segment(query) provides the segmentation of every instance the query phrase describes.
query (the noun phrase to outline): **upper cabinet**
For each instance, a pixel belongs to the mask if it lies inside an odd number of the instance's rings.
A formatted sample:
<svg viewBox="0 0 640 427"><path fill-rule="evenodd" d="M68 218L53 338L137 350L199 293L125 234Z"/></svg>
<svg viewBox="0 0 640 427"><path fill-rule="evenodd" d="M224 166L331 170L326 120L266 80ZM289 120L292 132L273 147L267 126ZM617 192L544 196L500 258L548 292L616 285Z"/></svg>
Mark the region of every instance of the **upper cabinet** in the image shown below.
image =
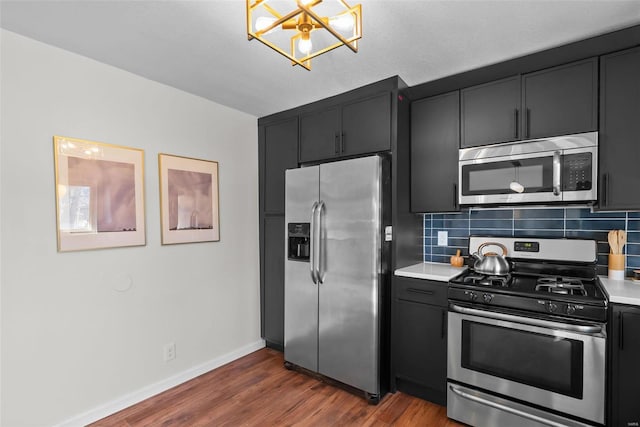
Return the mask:
<svg viewBox="0 0 640 427"><path fill-rule="evenodd" d="M597 58L590 59L523 75L522 80L523 119L522 126L524 134L522 138L527 139L586 132L597 130L598 74Z"/></svg>
<svg viewBox="0 0 640 427"><path fill-rule="evenodd" d="M519 139L520 77L516 76L461 90L461 147L469 147L511 141Z"/></svg>
<svg viewBox="0 0 640 427"><path fill-rule="evenodd" d="M331 158L340 154L340 123L339 118L340 110L338 106L301 115L300 120L300 162L308 162Z"/></svg>
<svg viewBox="0 0 640 427"><path fill-rule="evenodd" d="M461 148L527 139L585 132L597 130L597 102L598 74L597 57L585 60L467 88L461 91Z"/></svg>
<svg viewBox="0 0 640 427"><path fill-rule="evenodd" d="M459 210L457 199L458 170L457 166L460 135L460 108L459 104L460 92L455 91L449 93L422 99L411 104L411 212L450 212Z"/></svg>
<svg viewBox="0 0 640 427"><path fill-rule="evenodd" d="M312 111L301 115L300 120L300 162L303 163L391 150L391 92L384 92L373 96L316 111Z"/></svg>
<svg viewBox="0 0 640 427"><path fill-rule="evenodd" d="M599 210L640 210L640 169L637 164L640 157L640 47L601 57L600 106L599 156Z"/></svg>
<svg viewBox="0 0 640 427"><path fill-rule="evenodd" d="M284 213L285 183L285 169L296 168L298 164L298 119L295 117L288 120L264 126L264 138L260 141L261 161L261 179L263 186L263 203L262 210L266 213Z"/></svg>

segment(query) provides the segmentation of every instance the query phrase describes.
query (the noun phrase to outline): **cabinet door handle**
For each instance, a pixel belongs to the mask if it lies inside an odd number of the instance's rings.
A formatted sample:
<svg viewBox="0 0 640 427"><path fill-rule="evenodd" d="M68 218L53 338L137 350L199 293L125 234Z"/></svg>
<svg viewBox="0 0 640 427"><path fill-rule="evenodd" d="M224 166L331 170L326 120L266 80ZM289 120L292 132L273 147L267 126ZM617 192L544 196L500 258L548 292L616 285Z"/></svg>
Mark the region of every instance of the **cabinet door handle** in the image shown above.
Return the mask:
<svg viewBox="0 0 640 427"><path fill-rule="evenodd" d="M434 292L430 290L426 290L414 288L407 288L407 291L410 292L428 295L433 295L434 293Z"/></svg>
<svg viewBox="0 0 640 427"><path fill-rule="evenodd" d="M519 116L519 109L517 108L515 109L514 110L514 138L517 139L519 138L519 126L518 122Z"/></svg>
<svg viewBox="0 0 640 427"><path fill-rule="evenodd" d="M345 147L345 137L344 133L341 133L340 136L340 152L343 153L344 153Z"/></svg>
<svg viewBox="0 0 640 427"><path fill-rule="evenodd" d="M620 350L623 350L624 341L623 336L623 312L619 312L618 315L618 342L618 346Z"/></svg>
<svg viewBox="0 0 640 427"><path fill-rule="evenodd" d="M458 196L457 185L455 182L453 185L453 203L454 209L458 210Z"/></svg>
<svg viewBox="0 0 640 427"><path fill-rule="evenodd" d="M608 188L608 175L607 173L603 173L602 178L602 184L601 197L602 201L601 206L606 207L608 203L607 204Z"/></svg>
<svg viewBox="0 0 640 427"><path fill-rule="evenodd" d="M335 135L335 150L334 154L339 154L341 145L340 140L340 136L337 132Z"/></svg>
<svg viewBox="0 0 640 427"><path fill-rule="evenodd" d="M441 338L443 339L445 338L446 330L446 318L447 312L446 310L442 310L442 314L441 319L442 319L441 328Z"/></svg>
<svg viewBox="0 0 640 427"><path fill-rule="evenodd" d="M530 109L528 108L526 109L525 120L525 138L529 138L530 136Z"/></svg>

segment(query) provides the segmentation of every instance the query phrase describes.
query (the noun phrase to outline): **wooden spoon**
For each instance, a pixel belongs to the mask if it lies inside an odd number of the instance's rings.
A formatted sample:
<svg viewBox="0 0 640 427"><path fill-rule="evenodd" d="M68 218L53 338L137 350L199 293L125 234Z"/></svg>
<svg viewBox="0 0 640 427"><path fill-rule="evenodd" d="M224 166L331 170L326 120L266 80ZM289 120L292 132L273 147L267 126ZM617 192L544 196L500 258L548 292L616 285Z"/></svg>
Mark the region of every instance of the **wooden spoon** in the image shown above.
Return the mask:
<svg viewBox="0 0 640 427"><path fill-rule="evenodd" d="M617 234L615 230L611 230L608 234L608 241L610 248L610 253L615 254L617 253L617 238L616 234Z"/></svg>
<svg viewBox="0 0 640 427"><path fill-rule="evenodd" d="M627 241L627 236L625 231L623 230L618 230L618 245L619 253L621 254L623 253L623 249Z"/></svg>

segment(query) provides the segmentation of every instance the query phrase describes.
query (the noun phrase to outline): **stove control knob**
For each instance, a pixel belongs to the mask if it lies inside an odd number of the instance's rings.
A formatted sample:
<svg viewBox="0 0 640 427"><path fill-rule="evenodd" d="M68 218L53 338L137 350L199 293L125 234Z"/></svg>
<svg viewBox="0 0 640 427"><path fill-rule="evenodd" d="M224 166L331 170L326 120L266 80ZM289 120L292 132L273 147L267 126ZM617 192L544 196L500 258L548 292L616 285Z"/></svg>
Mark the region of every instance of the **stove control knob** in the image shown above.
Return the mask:
<svg viewBox="0 0 640 427"><path fill-rule="evenodd" d="M575 306L570 304L570 305L567 306L566 313L569 315L575 314L576 308Z"/></svg>
<svg viewBox="0 0 640 427"><path fill-rule="evenodd" d="M557 304L551 302L547 304L547 310L552 313L556 311L558 307Z"/></svg>
<svg viewBox="0 0 640 427"><path fill-rule="evenodd" d="M485 294L487 293L483 294L483 299L485 303L490 303L493 297L491 294Z"/></svg>
<svg viewBox="0 0 640 427"><path fill-rule="evenodd" d="M476 301L477 299L477 294L474 292L469 292L468 295L470 301Z"/></svg>

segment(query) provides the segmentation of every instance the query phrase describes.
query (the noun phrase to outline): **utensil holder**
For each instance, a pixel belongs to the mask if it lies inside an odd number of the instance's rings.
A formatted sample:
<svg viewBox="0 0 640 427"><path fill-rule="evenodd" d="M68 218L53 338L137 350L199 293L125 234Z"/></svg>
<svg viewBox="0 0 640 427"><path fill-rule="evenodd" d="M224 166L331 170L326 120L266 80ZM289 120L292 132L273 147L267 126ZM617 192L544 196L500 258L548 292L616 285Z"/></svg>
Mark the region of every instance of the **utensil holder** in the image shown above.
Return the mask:
<svg viewBox="0 0 640 427"><path fill-rule="evenodd" d="M616 280L624 280L625 272L624 274L625 260L625 254L609 254L608 261L608 275L609 279Z"/></svg>

